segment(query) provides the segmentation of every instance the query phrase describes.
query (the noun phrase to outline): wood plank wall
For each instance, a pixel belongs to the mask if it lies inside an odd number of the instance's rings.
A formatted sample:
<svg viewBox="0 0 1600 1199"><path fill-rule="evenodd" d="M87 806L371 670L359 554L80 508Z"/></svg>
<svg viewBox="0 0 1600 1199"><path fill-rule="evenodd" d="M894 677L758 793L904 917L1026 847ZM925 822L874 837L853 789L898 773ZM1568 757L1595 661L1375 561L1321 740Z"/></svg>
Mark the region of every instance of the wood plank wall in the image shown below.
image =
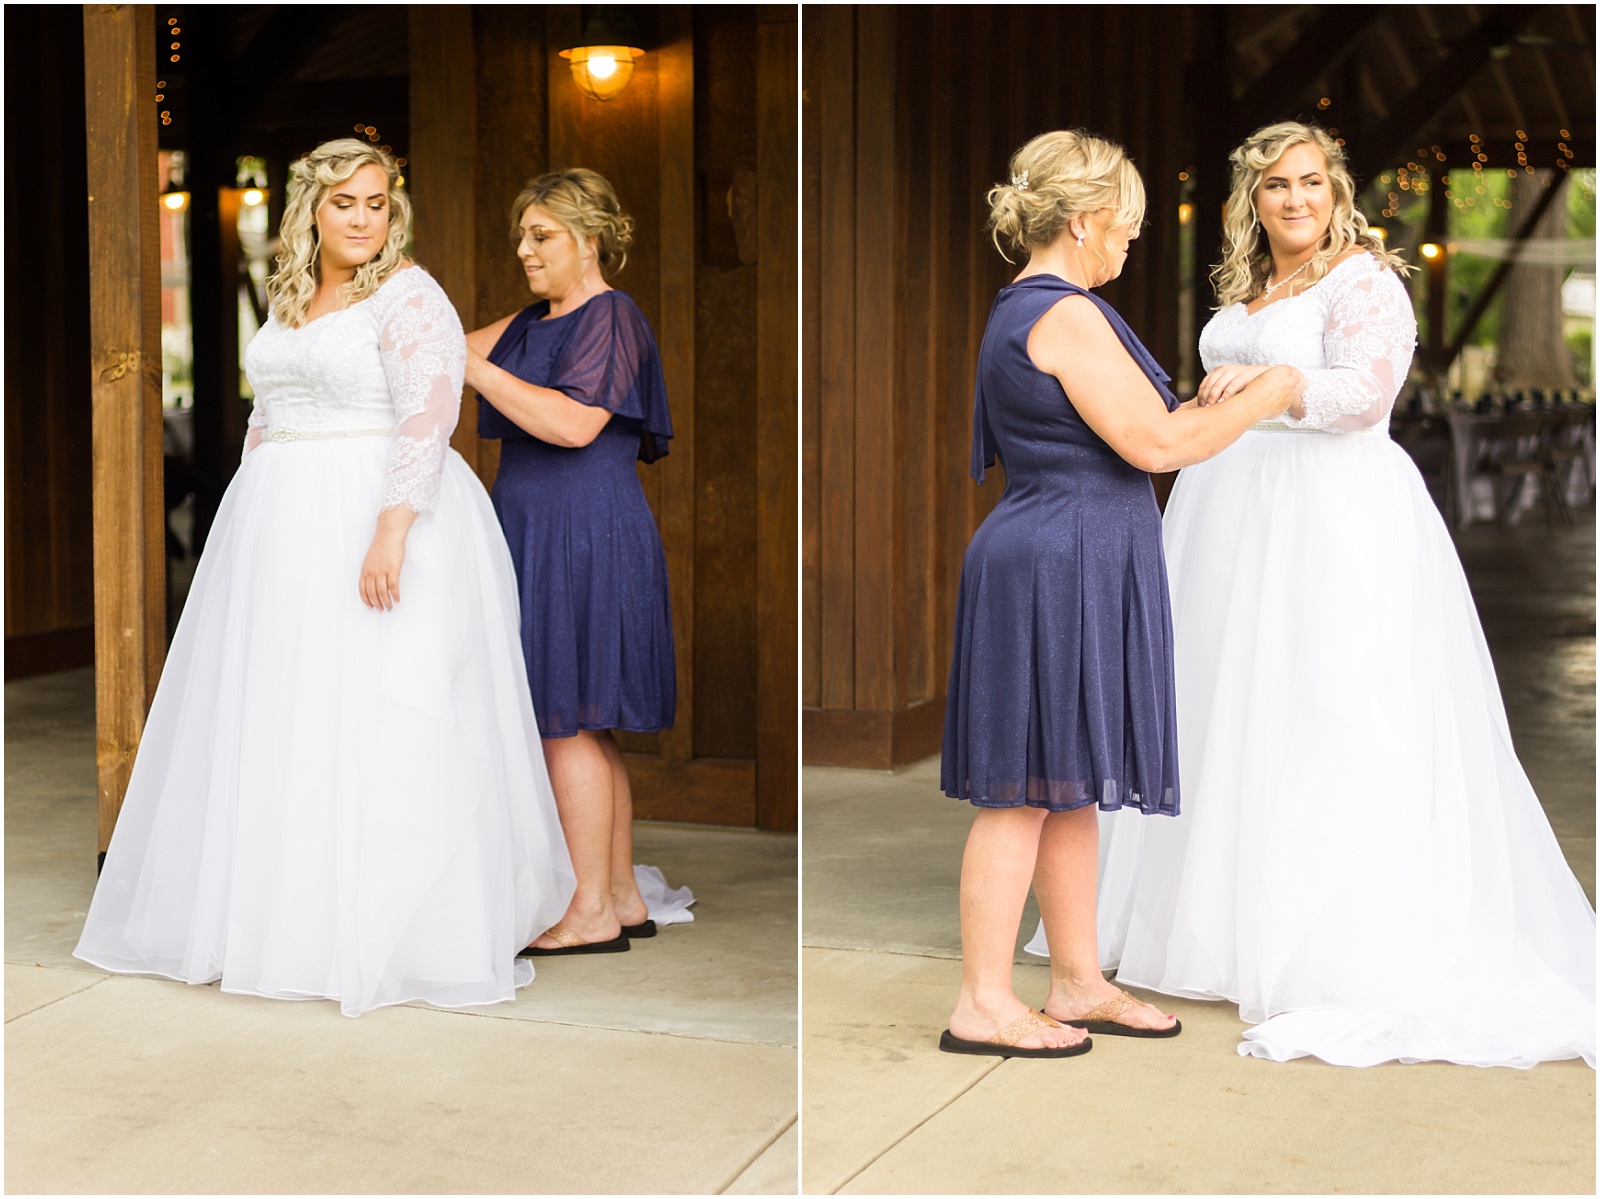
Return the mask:
<svg viewBox="0 0 1600 1199"><path fill-rule="evenodd" d="M803 343L802 347L803 503L802 581L804 757L807 763L891 768L938 751L961 560L968 539L1002 492L998 476L980 488L968 478L973 372L993 294L1015 273L987 240L983 194L1005 176L1010 153L1037 132L1083 127L1122 142L1141 169L1149 196L1148 221L1122 278L1103 291L1170 371L1177 365L1179 171L1185 168L1181 75L1188 20L1177 6L818 7L805 10L802 165Z"/></svg>
<svg viewBox="0 0 1600 1199"><path fill-rule="evenodd" d="M91 465L89 263L86 161L81 148L84 111L83 9L78 5L8 6L5 10L5 125L8 156L30 168L10 170L6 177L5 466L5 678L89 665L93 660L93 585Z"/></svg>
<svg viewBox="0 0 1600 1199"><path fill-rule="evenodd" d="M412 6L411 92L417 256L442 282L470 328L490 323L530 301L509 237L509 204L526 181L545 171L571 165L597 169L609 179L638 226L626 267L612 282L633 296L657 332L676 430L670 455L639 474L662 531L671 582L679 684L678 723L658 736L623 735L639 816L794 829L797 756L794 741L794 439L792 367L796 318L793 167L794 141L796 10L791 6L663 6L653 11L657 30L625 93L605 105L580 96L558 51L577 42L578 6ZM454 444L490 487L498 466L498 442L477 442L470 396ZM774 712L788 715L787 743ZM787 27L788 73L780 59ZM772 613L788 611L787 631ZM775 114L787 106L788 131Z"/></svg>

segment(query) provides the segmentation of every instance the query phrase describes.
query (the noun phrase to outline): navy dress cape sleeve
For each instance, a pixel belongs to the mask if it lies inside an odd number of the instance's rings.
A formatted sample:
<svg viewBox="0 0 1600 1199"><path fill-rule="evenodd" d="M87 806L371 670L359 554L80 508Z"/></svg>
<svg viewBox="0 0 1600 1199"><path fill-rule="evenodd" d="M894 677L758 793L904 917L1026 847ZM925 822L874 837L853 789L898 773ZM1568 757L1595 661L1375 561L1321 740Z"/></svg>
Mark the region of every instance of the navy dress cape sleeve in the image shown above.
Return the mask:
<svg viewBox="0 0 1600 1199"><path fill-rule="evenodd" d="M550 305L543 300L517 314L489 355L489 361L530 382L557 390L578 402L607 409L621 417L640 422L639 459L649 464L666 455L672 430L660 358L647 319L625 292L612 290L595 297L565 319L555 340L545 349L546 362L527 361L535 353L530 326L541 322ZM525 432L499 413L486 403L480 410L480 435L494 437L526 436Z"/></svg>

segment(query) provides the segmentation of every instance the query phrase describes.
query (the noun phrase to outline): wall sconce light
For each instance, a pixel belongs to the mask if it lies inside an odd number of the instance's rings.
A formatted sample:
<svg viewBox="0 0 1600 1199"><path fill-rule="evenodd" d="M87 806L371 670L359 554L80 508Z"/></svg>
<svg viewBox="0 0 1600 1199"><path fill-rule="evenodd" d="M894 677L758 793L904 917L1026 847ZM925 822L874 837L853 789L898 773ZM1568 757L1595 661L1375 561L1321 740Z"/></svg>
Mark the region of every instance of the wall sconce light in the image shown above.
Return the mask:
<svg viewBox="0 0 1600 1199"><path fill-rule="evenodd" d="M608 101L621 93L631 80L635 63L644 53L642 45L650 44L633 9L616 6L584 6L580 44L560 51L560 56L568 60L575 84L583 94L597 101Z"/></svg>
<svg viewBox="0 0 1600 1199"><path fill-rule="evenodd" d="M252 187L245 190L241 197L243 204L249 207L257 207L265 201L266 195L262 189Z"/></svg>
<svg viewBox="0 0 1600 1199"><path fill-rule="evenodd" d="M1442 245L1432 242L1425 242L1420 247L1420 251L1423 257L1430 260L1438 259L1444 253Z"/></svg>
<svg viewBox="0 0 1600 1199"><path fill-rule="evenodd" d="M582 94L598 101L608 101L622 92L631 79L635 60L643 54L642 49L621 45L589 45L560 51L560 56L569 60L573 79Z"/></svg>
<svg viewBox="0 0 1600 1199"><path fill-rule="evenodd" d="M1178 212L1180 225L1188 225L1193 218L1194 208L1193 204L1188 202L1183 202L1179 204Z"/></svg>
<svg viewBox="0 0 1600 1199"><path fill-rule="evenodd" d="M173 212L183 211L189 204L189 192L181 190L168 190L161 193L160 200L164 208Z"/></svg>

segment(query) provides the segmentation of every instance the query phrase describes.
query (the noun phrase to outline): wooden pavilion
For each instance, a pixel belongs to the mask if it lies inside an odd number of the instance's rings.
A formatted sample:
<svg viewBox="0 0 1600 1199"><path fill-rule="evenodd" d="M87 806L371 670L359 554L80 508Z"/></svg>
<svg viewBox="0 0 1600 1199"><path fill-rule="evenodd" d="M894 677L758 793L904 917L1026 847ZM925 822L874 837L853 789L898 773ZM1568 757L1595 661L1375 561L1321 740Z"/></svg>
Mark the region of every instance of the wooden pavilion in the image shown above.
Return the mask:
<svg viewBox="0 0 1600 1199"><path fill-rule="evenodd" d="M1347 141L1360 186L1390 167L1561 171L1595 164L1594 7L1585 5L1055 5L974 7L822 6L805 10L803 131L802 554L803 736L807 763L891 768L938 751L956 597L964 546L1002 489L967 479L973 372L990 301L1012 272L984 235L984 192L1003 177L1011 150L1045 129L1080 126L1115 138L1129 149L1147 184L1150 217L1123 276L1104 292L1173 375L1193 383L1194 340L1211 299L1204 268L1216 258L1229 152L1250 131L1278 119L1314 119ZM1429 293L1439 301L1420 360L1435 370L1447 365L1476 318L1446 334L1441 274ZM1497 272L1473 309L1480 315L1505 273ZM1445 188L1433 188L1434 218L1443 227ZM1545 209L1540 206L1512 236L1525 239Z"/></svg>
<svg viewBox="0 0 1600 1199"><path fill-rule="evenodd" d="M527 178L560 165L586 165L610 177L640 230L621 284L649 316L661 345L677 436L668 457L640 474L660 523L669 564L680 685L677 726L659 735L626 739L640 816L783 829L796 827L796 597L797 9L793 6L664 6L632 12L646 50L625 92L605 103L580 95L560 50L579 44L590 13L578 6L462 5L91 5L7 7L6 678L95 663L102 852L116 817L167 644L157 155L185 152L194 363L192 479L201 528L237 463L248 407L239 397L240 248L236 231L239 156L264 160L274 227L289 161L319 141L361 128L402 154L416 210L415 255L443 285L470 330L529 301L509 240L507 206ZM490 484L499 445L477 441L475 399L468 394L453 445Z"/></svg>

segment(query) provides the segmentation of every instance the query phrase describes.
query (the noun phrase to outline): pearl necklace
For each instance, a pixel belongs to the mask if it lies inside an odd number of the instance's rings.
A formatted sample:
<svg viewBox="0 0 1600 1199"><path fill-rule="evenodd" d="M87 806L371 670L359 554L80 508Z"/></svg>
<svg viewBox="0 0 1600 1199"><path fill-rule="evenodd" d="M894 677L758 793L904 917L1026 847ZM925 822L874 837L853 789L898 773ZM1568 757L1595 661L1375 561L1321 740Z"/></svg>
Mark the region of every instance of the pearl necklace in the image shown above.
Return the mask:
<svg viewBox="0 0 1600 1199"><path fill-rule="evenodd" d="M1269 283L1262 295L1261 299L1267 299L1280 287L1287 283L1298 275L1308 267L1315 258L1308 260L1288 276L1276 283Z"/></svg>

